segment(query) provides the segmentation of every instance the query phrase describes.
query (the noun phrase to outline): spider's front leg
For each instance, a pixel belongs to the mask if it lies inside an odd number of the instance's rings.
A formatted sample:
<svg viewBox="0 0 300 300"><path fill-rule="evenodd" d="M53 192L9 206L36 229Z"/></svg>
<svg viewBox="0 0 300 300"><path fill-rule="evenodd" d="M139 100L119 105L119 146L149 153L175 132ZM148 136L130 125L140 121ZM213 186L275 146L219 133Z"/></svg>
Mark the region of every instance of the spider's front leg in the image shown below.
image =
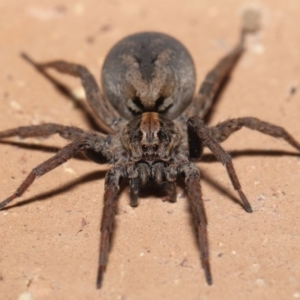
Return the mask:
<svg viewBox="0 0 300 300"><path fill-rule="evenodd" d="M106 268L109 250L110 248L112 235L114 227L114 221L117 210L117 204L118 196L120 188L120 182L122 178L126 176L124 168L121 164L110 169L106 175L105 181L105 185L104 204L101 223L101 235L100 246L99 261L97 279L97 289L101 288L104 273Z"/></svg>
<svg viewBox="0 0 300 300"><path fill-rule="evenodd" d="M250 213L253 211L249 202L243 192L234 168L233 165L232 160L230 156L219 144L212 134L209 128L205 124L199 117L195 116L196 117L191 117L188 121L188 129L196 134L204 146L208 147L220 162L225 165L226 169L231 181L234 188L238 193L246 211Z"/></svg>
<svg viewBox="0 0 300 300"><path fill-rule="evenodd" d="M23 182L12 195L0 203L0 210L7 205L12 201L23 194L29 187L33 183L35 179L42 176L51 171L73 157L79 152L91 150L104 156L108 161L111 160L111 152L106 147L105 140L104 136L97 136L90 134L85 133L82 137L77 139L63 148L54 156L39 165L33 169Z"/></svg>
<svg viewBox="0 0 300 300"><path fill-rule="evenodd" d="M205 272L206 281L210 286L212 283L212 277L210 268L209 257L208 237L207 230L207 221L203 202L201 189L200 182L200 172L198 168L194 164L190 163L184 163L179 167L179 171L182 172L185 178L185 182L187 197L189 201L192 214L193 218L195 224L197 237L201 254L201 258L202 266Z"/></svg>

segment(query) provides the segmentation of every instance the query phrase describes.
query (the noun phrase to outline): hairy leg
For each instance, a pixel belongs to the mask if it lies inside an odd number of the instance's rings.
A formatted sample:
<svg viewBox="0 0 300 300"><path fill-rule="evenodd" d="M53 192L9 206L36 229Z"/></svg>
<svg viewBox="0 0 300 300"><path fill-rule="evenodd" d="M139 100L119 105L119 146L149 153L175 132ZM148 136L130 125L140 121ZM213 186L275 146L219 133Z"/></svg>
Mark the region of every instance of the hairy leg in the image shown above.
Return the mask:
<svg viewBox="0 0 300 300"><path fill-rule="evenodd" d="M0 203L0 210L16 198L21 196L28 188L32 184L36 178L40 177L56 168L61 165L65 162L70 159L79 152L88 150L92 150L103 155L107 157L107 161L111 159L111 153L106 149L105 140L103 137L99 136L86 135L85 137L77 139L63 148L54 156L44 162L32 170L21 185L17 189L12 195Z"/></svg>
<svg viewBox="0 0 300 300"><path fill-rule="evenodd" d="M194 116L199 116L202 120L206 117L210 110L213 104L213 102L220 89L225 81L230 75L232 71L236 65L240 57L244 51L245 45L245 38L247 34L255 32L259 29L259 13L253 10L245 11L242 29L240 35L240 39L236 47L217 63L215 67L207 74L202 84L201 85L198 93L194 100L184 115L187 118Z"/></svg>
<svg viewBox="0 0 300 300"><path fill-rule="evenodd" d="M80 138L82 138L88 134L81 129L76 127L70 126L65 126L57 124L49 123L45 123L47 124L28 126L24 126L15 128L0 132L0 139L5 138L17 136L22 138L37 137L47 137L54 134L58 134L62 137L68 140L74 140Z"/></svg>
<svg viewBox="0 0 300 300"><path fill-rule="evenodd" d="M98 289L101 288L103 277L106 267L108 258L108 254L110 249L112 236L114 227L114 221L117 210L117 203L119 191L119 186L121 178L125 175L124 169L121 167L114 167L108 171L105 182L105 186L104 203L101 224L101 231L100 248L98 269L97 280L96 284Z"/></svg>
<svg viewBox="0 0 300 300"><path fill-rule="evenodd" d="M114 109L108 101L103 97L96 81L93 75L89 71L86 67L76 64L63 61L55 61L43 63L37 63L32 60L28 55L23 53L22 57L32 64L36 68L42 72L44 70L48 68L53 68L59 72L71 75L80 78L86 94L87 100L89 104L96 114L100 120L103 126L107 133L113 134L115 132L110 128L115 125L120 118L117 115Z"/></svg>
<svg viewBox="0 0 300 300"><path fill-rule="evenodd" d="M201 254L201 258L202 266L204 270L207 283L210 285L212 284L212 277L210 268L209 257L208 237L207 232L207 221L205 212L203 202L200 184L200 171L196 166L192 164L186 163L180 167L180 171L182 171L185 177L185 181L187 197L189 201L192 214L195 225L197 237Z"/></svg>
<svg viewBox="0 0 300 300"><path fill-rule="evenodd" d="M253 117L244 117L242 118L230 119L220 123L216 126L209 128L211 134L218 143L220 143L227 139L231 134L239 130L243 127L249 128L249 129L258 131L264 134L270 135L270 136L283 139L293 147L300 151L300 143L293 138L284 128L265 122Z"/></svg>
<svg viewBox="0 0 300 300"><path fill-rule="evenodd" d="M222 164L225 165L226 169L231 181L234 188L238 193L246 211L250 213L252 209L250 204L243 192L237 176L234 168L232 162L231 158L227 152L221 147L215 138L211 134L210 130L205 124L199 117L193 117L188 120L188 128L197 134L198 137L201 141L204 146L208 147L211 151Z"/></svg>
<svg viewBox="0 0 300 300"><path fill-rule="evenodd" d="M86 147L85 141L80 140L70 144L66 146L62 149L54 156L33 169L23 182L12 195L0 203L0 210L16 198L21 196L28 188L34 181L38 177L40 177L62 164L71 158L77 153Z"/></svg>

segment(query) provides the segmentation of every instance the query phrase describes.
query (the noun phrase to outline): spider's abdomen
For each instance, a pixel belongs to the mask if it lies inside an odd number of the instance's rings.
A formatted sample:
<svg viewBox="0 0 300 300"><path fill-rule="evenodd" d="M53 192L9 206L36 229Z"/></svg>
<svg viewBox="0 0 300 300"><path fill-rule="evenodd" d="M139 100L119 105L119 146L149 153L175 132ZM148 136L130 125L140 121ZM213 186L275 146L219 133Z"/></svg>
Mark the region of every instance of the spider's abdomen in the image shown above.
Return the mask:
<svg viewBox="0 0 300 300"><path fill-rule="evenodd" d="M172 119L176 118L188 105L191 101L194 92L195 84L195 71L194 64L190 55L186 48L178 41L172 37L165 34L153 32L143 32L126 37L117 43L109 52L104 63L102 71L102 85L105 96L118 111L122 116L129 120L139 114L146 112L158 112Z"/></svg>

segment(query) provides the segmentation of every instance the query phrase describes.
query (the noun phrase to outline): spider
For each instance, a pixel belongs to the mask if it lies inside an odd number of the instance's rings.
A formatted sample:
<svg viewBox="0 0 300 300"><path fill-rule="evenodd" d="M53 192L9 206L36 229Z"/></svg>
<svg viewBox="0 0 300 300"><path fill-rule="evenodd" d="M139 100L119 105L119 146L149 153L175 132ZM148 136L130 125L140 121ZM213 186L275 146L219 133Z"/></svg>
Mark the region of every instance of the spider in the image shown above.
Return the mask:
<svg viewBox="0 0 300 300"><path fill-rule="evenodd" d="M200 251L201 261L207 283L212 285L212 277L209 259L207 225L200 185L200 171L193 161L200 161L203 148L207 147L225 167L234 188L238 194L246 212L251 213L252 208L243 192L230 157L219 144L225 140L233 133L244 127L275 137L283 139L300 152L300 145L284 128L265 122L253 117L245 117L226 120L213 127L207 127L203 120L212 107L214 99L244 51L246 34L256 31L244 22L238 44L231 52L218 62L205 78L197 95L193 97L195 86L195 69L193 61L188 51L179 41L168 35L155 32L144 32L131 35L121 40L111 49L106 58L102 70L102 80L103 96L93 75L84 66L63 61L53 61L45 63L36 63L28 55L22 54L38 71L43 72L50 68L80 78L85 91L88 103L104 125L105 133L94 131L88 132L76 127L49 123L40 125L20 127L0 132L0 139L16 136L23 138L32 137L46 137L57 133L70 142L55 155L33 169L22 183L12 195L0 203L0 210L25 192L35 179L49 172L81 152L96 163L108 163L113 166L106 174L99 257L96 285L100 288L103 281L103 275L106 269L113 230L120 184L123 179L128 179L131 207L137 207L140 192L151 184L158 186L165 192L166 199L171 202L176 202L176 183L181 177L184 181L186 194L194 221Z"/></svg>

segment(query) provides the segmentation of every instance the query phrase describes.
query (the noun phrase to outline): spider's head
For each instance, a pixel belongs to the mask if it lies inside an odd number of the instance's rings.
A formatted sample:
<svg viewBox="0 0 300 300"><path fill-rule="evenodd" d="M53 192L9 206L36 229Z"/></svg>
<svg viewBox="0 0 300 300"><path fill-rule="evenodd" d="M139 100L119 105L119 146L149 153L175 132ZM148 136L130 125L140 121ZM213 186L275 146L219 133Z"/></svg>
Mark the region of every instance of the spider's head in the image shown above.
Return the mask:
<svg viewBox="0 0 300 300"><path fill-rule="evenodd" d="M181 135L179 129L174 123L174 122L164 117L157 113L151 112L146 112L130 121L121 134L121 141L123 146L130 155L133 161L145 161L149 163L152 163L159 160L166 161L170 160L175 149L177 149L181 139Z"/></svg>

